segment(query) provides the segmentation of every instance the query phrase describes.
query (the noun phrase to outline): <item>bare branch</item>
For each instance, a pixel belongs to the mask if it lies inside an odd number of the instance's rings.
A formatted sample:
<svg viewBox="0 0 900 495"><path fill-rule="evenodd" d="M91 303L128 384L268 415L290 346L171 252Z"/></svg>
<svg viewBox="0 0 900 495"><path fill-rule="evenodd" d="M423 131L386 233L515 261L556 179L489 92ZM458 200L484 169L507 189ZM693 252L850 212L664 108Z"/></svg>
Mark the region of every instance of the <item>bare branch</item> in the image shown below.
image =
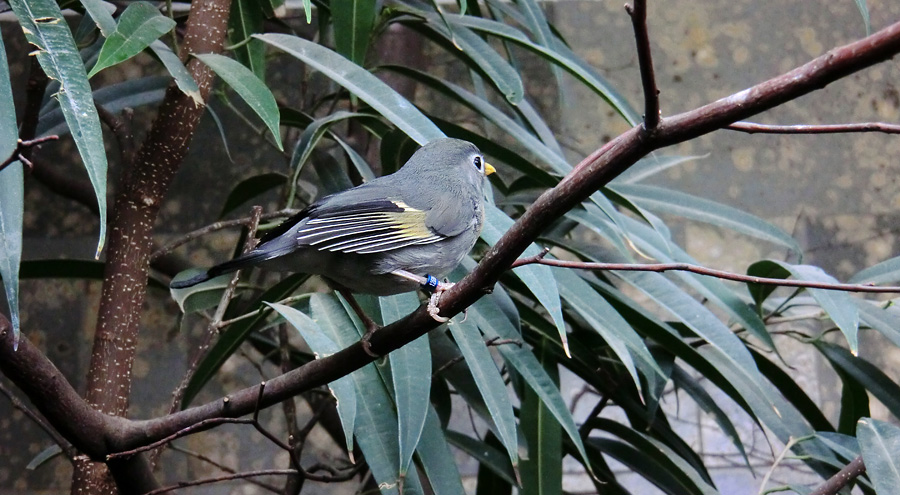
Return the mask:
<svg viewBox="0 0 900 495"><path fill-rule="evenodd" d="M31 161L25 156L27 155L26 151L45 142L58 140L59 136L55 135L51 135L39 138L26 140L18 139L16 148L13 151L0 165L0 171L16 161L20 161L29 168L33 168Z"/></svg>
<svg viewBox="0 0 900 495"><path fill-rule="evenodd" d="M178 247L188 242L213 232L223 229L250 225L252 217L239 218L239 219L220 221L190 232L176 239L154 252L151 256L151 261L155 260L169 253ZM259 220L271 220L271 219L288 217L298 213L298 210L292 209L284 209L273 212L262 214Z"/></svg>
<svg viewBox="0 0 900 495"><path fill-rule="evenodd" d="M741 282L768 285L819 289L850 292L877 293L900 293L900 287L894 286L877 286L865 284L854 284L826 283L798 280L758 277L739 274L686 263L668 263L646 264L582 262L546 259L537 255L515 261L510 268L531 264L538 264L557 267L598 271L641 271L650 272L685 271L718 278Z"/></svg>
<svg viewBox="0 0 900 495"><path fill-rule="evenodd" d="M841 489L866 472L866 467L861 456L858 457L846 465L846 466L811 493L809 495L836 495Z"/></svg>
<svg viewBox="0 0 900 495"><path fill-rule="evenodd" d="M51 426L37 413L28 407L0 381L0 393L6 395L14 408L19 410L36 424L61 448L67 459L71 462L76 454L74 447Z"/></svg>
<svg viewBox="0 0 900 495"><path fill-rule="evenodd" d="M868 133L873 132L891 134L900 134L900 125L881 122L853 123L839 124L826 124L816 125L812 124L792 125L771 125L748 122L736 122L727 126L726 129L743 132L750 134L758 133L765 134L824 134L847 133Z"/></svg>
<svg viewBox="0 0 900 495"><path fill-rule="evenodd" d="M272 470L266 470L250 471L208 478L190 481L182 482L145 493L144 495L157 495L170 492L184 488L189 487L199 486L227 481L265 476L274 476L278 475L283 476L297 475L298 471L291 469L286 469L278 470L274 469Z"/></svg>
<svg viewBox="0 0 900 495"><path fill-rule="evenodd" d="M659 91L655 78L651 52L647 22L647 9L646 0L635 0L634 6L626 4L625 9L631 18L636 41L637 52L645 103L644 126L648 132L655 130L660 120Z"/></svg>

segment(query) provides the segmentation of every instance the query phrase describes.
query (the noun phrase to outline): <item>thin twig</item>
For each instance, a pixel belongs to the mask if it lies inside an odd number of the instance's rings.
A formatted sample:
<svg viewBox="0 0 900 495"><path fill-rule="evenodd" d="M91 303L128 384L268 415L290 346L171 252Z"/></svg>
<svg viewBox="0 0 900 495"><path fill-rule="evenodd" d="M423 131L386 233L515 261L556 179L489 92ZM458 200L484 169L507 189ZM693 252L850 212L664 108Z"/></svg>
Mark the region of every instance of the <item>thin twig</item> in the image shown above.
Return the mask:
<svg viewBox="0 0 900 495"><path fill-rule="evenodd" d="M646 0L635 0L633 6L626 4L625 9L631 18L635 36L637 53L645 102L644 126L647 131L654 131L660 122L659 92L653 67L647 22L647 11Z"/></svg>
<svg viewBox="0 0 900 495"><path fill-rule="evenodd" d="M154 252L151 256L151 261L155 260L169 253L178 247L190 241L216 231L228 228L247 226L251 223L253 217L245 217L243 218L216 222L196 230L190 232L176 239ZM289 209L284 209L278 211L262 214L259 220L271 220L271 219L288 217L296 214L299 210Z"/></svg>
<svg viewBox="0 0 900 495"><path fill-rule="evenodd" d="M264 476L274 476L279 475L284 476L297 475L298 471L291 469L274 469L270 470L261 470L238 473L221 476L189 481L180 482L176 484L150 491L143 495L157 495L170 492L184 488L204 485L228 481Z"/></svg>
<svg viewBox="0 0 900 495"><path fill-rule="evenodd" d="M197 349L189 367L178 386L172 394L173 398L170 407L170 414L178 410L191 379L194 375L219 329L218 324L222 319L236 288L239 272L235 272L230 282L223 293L218 307L207 327L206 333L201 344ZM262 211L261 207L254 206L247 225L249 232L242 252L248 252L256 242L254 236L260 220ZM155 451L152 456L153 462L158 458L160 451Z"/></svg>
<svg viewBox="0 0 900 495"><path fill-rule="evenodd" d="M19 161L30 168L34 168L25 151L48 141L54 141L59 139L59 135L51 135L38 138L26 140L18 139L16 147L10 155L0 165L0 171L1 171L14 162Z"/></svg>
<svg viewBox="0 0 900 495"><path fill-rule="evenodd" d="M195 458L199 460L207 463L229 474L236 474L238 471L217 461L199 452L192 451L172 443L169 448L174 451L176 451ZM281 489L263 482L251 479L247 479L248 482L274 493L281 493Z"/></svg>
<svg viewBox="0 0 900 495"><path fill-rule="evenodd" d="M793 125L771 125L748 122L737 122L725 127L725 129L752 134L756 133L771 134L822 134L845 133L859 133L876 132L890 134L900 134L900 125L880 122L811 125L813 124Z"/></svg>
<svg viewBox="0 0 900 495"><path fill-rule="evenodd" d="M578 262L542 258L543 254L520 259L512 264L511 268L517 267L529 264L539 264L556 267L602 271L645 271L650 272L685 271L728 280L765 285L785 286L851 292L876 293L900 293L900 286L878 286L863 284L822 283L818 282L748 276L686 263L668 263L646 264Z"/></svg>
<svg viewBox="0 0 900 495"><path fill-rule="evenodd" d="M73 446L44 420L41 416L26 405L0 381L0 392L7 396L13 407L21 412L36 424L58 445L65 455L67 459L71 462L77 453Z"/></svg>

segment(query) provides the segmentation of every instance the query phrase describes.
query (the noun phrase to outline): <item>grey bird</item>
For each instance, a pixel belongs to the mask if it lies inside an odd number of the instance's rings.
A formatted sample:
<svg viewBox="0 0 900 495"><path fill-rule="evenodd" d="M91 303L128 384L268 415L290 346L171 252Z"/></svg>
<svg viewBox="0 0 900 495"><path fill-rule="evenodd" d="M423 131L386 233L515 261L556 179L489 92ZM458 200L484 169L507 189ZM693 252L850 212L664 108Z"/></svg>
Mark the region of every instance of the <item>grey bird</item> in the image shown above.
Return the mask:
<svg viewBox="0 0 900 495"><path fill-rule="evenodd" d="M170 287L178 289L192 286L220 275L253 266L268 270L309 273L322 276L334 288L346 295L355 292L379 295L389 295L421 289L433 293L429 311L438 321L445 321L437 314L436 297L450 286L437 281L455 268L474 245L482 229L484 217L484 178L495 171L475 145L458 139L444 138L429 142L421 148L395 173L375 179L361 185L323 198L265 235L256 248L234 259L215 266L188 280L171 282ZM360 315L373 332L371 318ZM360 312L351 295L351 304Z"/></svg>

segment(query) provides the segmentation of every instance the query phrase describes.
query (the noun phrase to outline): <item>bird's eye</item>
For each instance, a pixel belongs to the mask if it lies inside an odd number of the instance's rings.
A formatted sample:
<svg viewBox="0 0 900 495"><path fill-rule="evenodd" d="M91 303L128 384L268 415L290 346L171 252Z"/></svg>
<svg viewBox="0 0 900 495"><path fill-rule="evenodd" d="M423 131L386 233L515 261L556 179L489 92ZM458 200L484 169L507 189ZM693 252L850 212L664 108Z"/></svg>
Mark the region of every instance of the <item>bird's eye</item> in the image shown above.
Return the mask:
<svg viewBox="0 0 900 495"><path fill-rule="evenodd" d="M475 158L474 156L474 164L476 168L480 171L483 167L483 161L481 157L480 156L476 156Z"/></svg>

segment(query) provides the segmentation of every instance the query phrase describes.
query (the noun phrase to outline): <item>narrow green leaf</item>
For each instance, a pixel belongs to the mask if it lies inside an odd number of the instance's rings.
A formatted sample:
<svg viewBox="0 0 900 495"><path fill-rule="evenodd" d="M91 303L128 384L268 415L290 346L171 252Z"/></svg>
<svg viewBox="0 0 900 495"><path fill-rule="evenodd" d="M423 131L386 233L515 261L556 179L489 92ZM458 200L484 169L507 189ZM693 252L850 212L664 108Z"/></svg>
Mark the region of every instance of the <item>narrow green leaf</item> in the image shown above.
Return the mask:
<svg viewBox="0 0 900 495"><path fill-rule="evenodd" d="M40 452L30 461L26 467L27 470L35 470L46 462L63 453L60 446L56 444L53 444Z"/></svg>
<svg viewBox="0 0 900 495"><path fill-rule="evenodd" d="M366 399L357 401L357 414L355 432L357 442L362 450L375 478L382 487L382 493L398 493L397 484L400 479L397 460L399 456L398 440L399 434L397 420L390 394L375 365L371 363L350 374L354 382L358 396ZM317 293L310 298L310 307L313 320L339 347L344 348L358 341L360 335L353 317L333 295ZM417 475L407 476L404 482L404 493L422 493Z"/></svg>
<svg viewBox="0 0 900 495"><path fill-rule="evenodd" d="M271 132L279 150L283 150L280 131L280 113L273 95L266 85L252 72L240 63L222 55L209 53L194 55L208 66L233 89L235 90L263 121Z"/></svg>
<svg viewBox="0 0 900 495"><path fill-rule="evenodd" d="M872 480L877 493L884 494L894 493L900 485L900 457L896 456L900 449L900 428L887 422L869 418L865 418L860 420L857 426L857 436L868 477Z"/></svg>
<svg viewBox="0 0 900 495"><path fill-rule="evenodd" d="M421 439L418 444L416 452L435 495L461 495L465 493L458 467L441 426L441 422L435 408L429 405Z"/></svg>
<svg viewBox="0 0 900 495"><path fill-rule="evenodd" d="M517 70L488 43L468 28L461 26L455 26L451 31L438 15L429 15L427 26L437 33L453 43L457 49L456 55L463 55L471 59L475 64L496 86L498 90L511 104L516 105L522 101L525 92L524 86Z"/></svg>
<svg viewBox="0 0 900 495"><path fill-rule="evenodd" d="M190 287L179 289L170 289L171 298L176 301L183 314L188 314L204 310L218 305L221 300L221 296L232 278L232 273L220 276ZM202 269L193 268L181 272L174 277L172 281L179 281L186 280L203 272Z"/></svg>
<svg viewBox="0 0 900 495"><path fill-rule="evenodd" d="M749 470L754 472L741 439L729 416L709 394L698 381L691 377L682 367L675 365L672 371L672 380L675 386L686 392L703 411L712 416L722 431L729 439L741 455Z"/></svg>
<svg viewBox="0 0 900 495"><path fill-rule="evenodd" d="M525 388L520 411L520 424L528 445L528 458L522 460L522 495L554 495L562 492L562 427L545 405L541 397L532 388ZM558 382L557 364L542 339L535 349L538 361L553 381Z"/></svg>
<svg viewBox="0 0 900 495"><path fill-rule="evenodd" d="M47 76L61 84L61 89L54 95L59 102L94 189L98 201L100 234L95 257L99 257L105 242L107 218L106 196L107 162L101 128L85 69L71 33L56 2L52 0L11 0L10 4L25 33L27 41L36 47L34 54Z"/></svg>
<svg viewBox="0 0 900 495"><path fill-rule="evenodd" d="M866 325L878 331L892 342L896 346L900 346L900 308L894 305L883 308L870 301L853 298L853 300L859 311L861 319Z"/></svg>
<svg viewBox="0 0 900 495"><path fill-rule="evenodd" d="M174 79L177 87L186 95L190 97L196 105L200 106L204 104L198 85L180 59L166 44L158 40L150 43L150 48L163 64Z"/></svg>
<svg viewBox="0 0 900 495"><path fill-rule="evenodd" d="M513 272L528 288L550 315L556 325L559 335L567 354L569 354L565 324L563 317L558 287L552 273L548 267L534 264L535 265L527 265L514 269ZM490 246L495 245L503 234L512 226L513 220L508 217L500 210L489 203L485 203L485 221L481 236ZM540 248L533 244L524 251L523 256L532 256L540 253Z"/></svg>
<svg viewBox="0 0 900 495"><path fill-rule="evenodd" d="M791 275L790 271L786 269L781 265L769 260L761 260L750 265L747 270L747 275L755 277L767 278L786 279ZM748 283L747 288L757 307L758 311L761 315L766 299L779 287L775 285Z"/></svg>
<svg viewBox="0 0 900 495"><path fill-rule="evenodd" d="M170 84L169 78L160 76L153 76L145 78L132 79L102 87L93 93L94 102L113 113L119 113L125 108L135 108L146 105L158 104L163 99L166 87ZM55 105L54 107L41 114L36 133L40 136L57 135L63 136L69 132L64 113L62 109Z"/></svg>
<svg viewBox="0 0 900 495"><path fill-rule="evenodd" d="M895 418L900 418L900 386L886 374L879 367L864 359L853 355L844 348L818 339L815 343L816 348L830 361L837 371L842 372L855 380L867 391L884 404Z"/></svg>
<svg viewBox="0 0 900 495"><path fill-rule="evenodd" d="M853 299L848 293L821 289L807 289L841 331L847 340L852 354L858 354L858 341L859 313ZM816 282L834 284L838 283L836 279L828 274L820 267L809 265L795 265L776 260L770 260L790 272L795 279Z"/></svg>
<svg viewBox="0 0 900 495"><path fill-rule="evenodd" d="M432 367L428 336L423 336L389 354L399 429L399 471L401 477L405 477L417 445L422 434L430 404L429 402L431 381L429 378ZM419 306L418 298L414 292L379 298L384 323L395 321L412 312Z"/></svg>
<svg viewBox="0 0 900 495"><path fill-rule="evenodd" d="M677 155L669 156L662 156L650 155L643 158L627 169L613 180L611 184L630 184L639 182L644 179L650 177L668 169L690 161L694 161L705 156L681 156Z"/></svg>
<svg viewBox="0 0 900 495"><path fill-rule="evenodd" d="M24 205L24 176L23 165L18 161L14 161L0 171L0 273L10 311L10 318L14 336L14 347L17 347L20 331L18 304L19 273L22 249L22 232ZM0 38L0 162L7 159L16 150L18 134L15 109L5 47Z"/></svg>
<svg viewBox="0 0 900 495"><path fill-rule="evenodd" d="M274 309L298 331L318 359L337 353L340 349L335 342L328 338L322 330L310 317L294 308L276 303L267 303L268 306ZM353 379L348 375L329 383L328 386L337 403L336 407L345 437L347 451L352 462L354 448L353 437L357 406L357 397Z"/></svg>
<svg viewBox="0 0 900 495"><path fill-rule="evenodd" d="M280 34L263 34L255 37L290 54L316 69L360 98L421 145L438 138L443 137L443 133L411 103L375 76L338 54L318 44L298 37Z"/></svg>
<svg viewBox="0 0 900 495"><path fill-rule="evenodd" d="M515 416L507 392L506 386L497 368L474 323L465 321L454 322L448 326L474 377L477 386L497 427L500 438L505 447L514 469L518 467L518 447Z"/></svg>
<svg viewBox="0 0 900 495"><path fill-rule="evenodd" d="M627 197L639 205L654 211L664 212L719 226L785 247L797 253L801 252L800 247L792 237L768 222L738 209L702 198L670 189L640 184L617 184L609 185L611 189Z"/></svg>
<svg viewBox="0 0 900 495"><path fill-rule="evenodd" d="M229 44L233 45L232 52L236 60L249 69L261 80L265 81L265 45L262 41L250 38L254 33L262 32L266 15L258 0L232 0L231 14L229 18L228 35Z"/></svg>
<svg viewBox="0 0 900 495"><path fill-rule="evenodd" d="M508 458L500 450L489 443L480 441L458 432L450 430L446 430L446 439L452 444L478 461L481 466L486 467L506 482L512 485L516 484L515 474Z"/></svg>
<svg viewBox="0 0 900 495"><path fill-rule="evenodd" d="M867 36L871 35L871 30L872 30L869 11L867 5L867 0L855 0L858 9L863 20Z"/></svg>
<svg viewBox="0 0 900 495"><path fill-rule="evenodd" d="M516 2L526 21L529 29L539 45L549 49L553 47L555 43L555 37L551 31L550 26L544 13L536 0L521 0ZM554 64L550 67L555 77L557 87L563 88L562 72L560 67ZM561 96L566 93L560 92Z"/></svg>
<svg viewBox="0 0 900 495"><path fill-rule="evenodd" d="M544 58L567 71L606 101L631 125L635 125L641 121L640 113L633 109L626 98L622 95L591 66L578 57L574 52L558 39L552 41L553 47L546 47L531 41L525 33L508 24L474 16L461 16L447 15L452 23L501 38L515 43Z"/></svg>
<svg viewBox="0 0 900 495"><path fill-rule="evenodd" d="M335 40L336 51L359 66L364 66L365 58L372 33L375 23L377 2L370 0L333 0L330 4Z"/></svg>
<svg viewBox="0 0 900 495"><path fill-rule="evenodd" d="M128 60L142 51L164 34L170 31L176 25L175 21L161 14L158 9L146 2L141 1L129 4L120 17L115 31L107 37L100 52L97 62L88 74L88 78L92 77L104 69Z"/></svg>
<svg viewBox="0 0 900 495"><path fill-rule="evenodd" d="M756 350L749 348L761 373L780 391L781 395L787 399L817 432L833 432L834 428L819 407L797 383L790 374Z"/></svg>
<svg viewBox="0 0 900 495"><path fill-rule="evenodd" d="M530 388L541 400L549 412L566 432L570 440L584 461L587 461L581 437L577 427L555 381L531 352L516 345L500 345L497 349L506 362L519 374ZM479 300L469 310L472 318L488 338L497 338L515 341L523 338L499 307L498 296L491 294Z"/></svg>
<svg viewBox="0 0 900 495"><path fill-rule="evenodd" d="M87 12L96 24L103 36L107 38L111 36L116 31L116 22L112 15L115 10L115 6L103 0L81 0L81 2Z"/></svg>
<svg viewBox="0 0 900 495"><path fill-rule="evenodd" d="M880 262L877 264L862 270L850 278L847 282L859 284L867 283L876 284L888 284L900 281L900 256Z"/></svg>
<svg viewBox="0 0 900 495"><path fill-rule="evenodd" d="M657 464L657 468L671 476L677 485L662 484L657 486L669 493L692 493L709 495L718 494L717 490L706 481L690 464L675 453L670 447L651 437L626 426L606 418L596 418L596 427L612 434L629 443L645 458L649 464L640 470L645 473L652 469L651 464Z"/></svg>

